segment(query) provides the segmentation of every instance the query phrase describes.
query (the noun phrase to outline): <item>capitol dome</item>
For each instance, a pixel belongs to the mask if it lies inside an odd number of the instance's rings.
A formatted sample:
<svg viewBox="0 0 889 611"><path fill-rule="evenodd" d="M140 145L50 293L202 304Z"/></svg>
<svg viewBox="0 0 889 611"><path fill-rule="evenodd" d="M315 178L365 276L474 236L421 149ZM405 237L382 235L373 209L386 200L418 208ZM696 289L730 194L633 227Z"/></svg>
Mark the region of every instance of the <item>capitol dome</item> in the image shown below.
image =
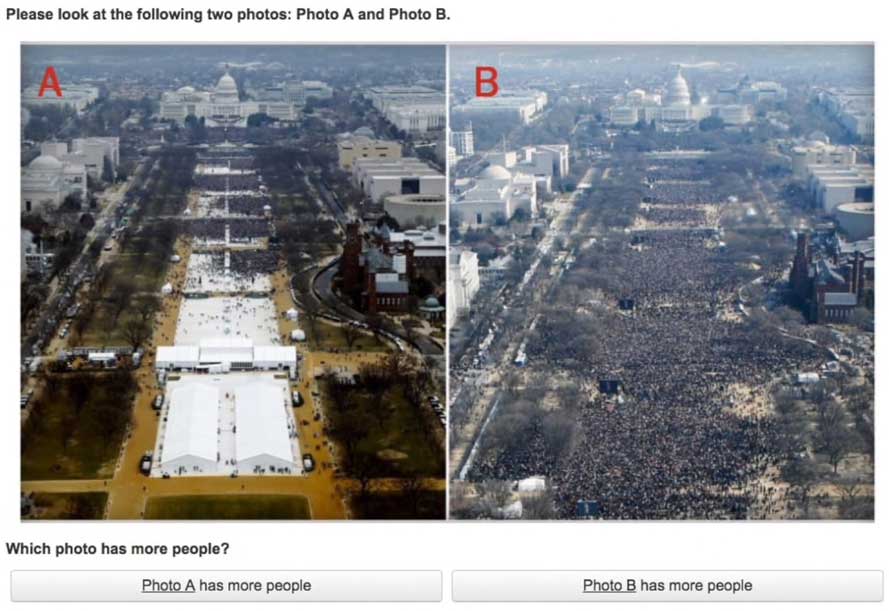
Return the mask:
<svg viewBox="0 0 889 611"><path fill-rule="evenodd" d="M690 105L691 99L689 88L687 82L681 73L681 67L679 67L674 77L669 83L667 88L666 105L671 106L675 105L686 106Z"/></svg>
<svg viewBox="0 0 889 611"><path fill-rule="evenodd" d="M237 84L234 78L227 72L219 79L214 92L217 99L224 100L237 101L239 100L239 96Z"/></svg>
<svg viewBox="0 0 889 611"><path fill-rule="evenodd" d="M40 155L31 162L28 167L33 170L42 171L57 171L61 169L63 165L57 158L50 155Z"/></svg>
<svg viewBox="0 0 889 611"><path fill-rule="evenodd" d="M511 180L512 176L508 170L502 166L493 164L486 167L478 176L478 178L488 180Z"/></svg>

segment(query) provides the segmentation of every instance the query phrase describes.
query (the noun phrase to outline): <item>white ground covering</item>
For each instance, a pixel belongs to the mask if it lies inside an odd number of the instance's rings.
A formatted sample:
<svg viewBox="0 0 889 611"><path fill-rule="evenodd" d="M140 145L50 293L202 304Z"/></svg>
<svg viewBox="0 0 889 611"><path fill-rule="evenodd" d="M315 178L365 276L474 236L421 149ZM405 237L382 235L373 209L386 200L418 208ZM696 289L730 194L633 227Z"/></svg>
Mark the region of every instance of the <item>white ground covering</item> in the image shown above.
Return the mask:
<svg viewBox="0 0 889 611"><path fill-rule="evenodd" d="M269 276L265 274L243 275L237 274L225 268L225 254L221 253L215 256L208 253L192 253L188 261L185 290L186 294L196 292L212 293L269 292L271 288L271 284Z"/></svg>
<svg viewBox="0 0 889 611"><path fill-rule="evenodd" d="M211 386L198 382L170 387L164 430L163 442L158 444L154 456L160 470L181 475L188 474L199 475L215 471L218 458L217 419L219 408L219 390Z"/></svg>
<svg viewBox="0 0 889 611"><path fill-rule="evenodd" d="M180 307L175 339L175 345L193 345L207 339L230 338L246 338L252 340L255 345L271 345L280 344L275 308L272 300L267 298L249 298L237 296L230 297L184 298Z"/></svg>
<svg viewBox="0 0 889 611"><path fill-rule="evenodd" d="M206 374L183 374L177 379L168 381L165 403L162 409L155 455L152 477L204 476L259 475L302 475L301 454L296 423L290 403L288 380L271 373L250 373ZM164 468L167 459L163 453L171 451L171 443L176 450L176 455L206 454L211 444L218 453L212 464L204 464L201 469L169 470ZM208 424L207 412L215 412L215 419ZM189 410L198 413L200 417L189 417ZM175 467L178 461L170 463Z"/></svg>

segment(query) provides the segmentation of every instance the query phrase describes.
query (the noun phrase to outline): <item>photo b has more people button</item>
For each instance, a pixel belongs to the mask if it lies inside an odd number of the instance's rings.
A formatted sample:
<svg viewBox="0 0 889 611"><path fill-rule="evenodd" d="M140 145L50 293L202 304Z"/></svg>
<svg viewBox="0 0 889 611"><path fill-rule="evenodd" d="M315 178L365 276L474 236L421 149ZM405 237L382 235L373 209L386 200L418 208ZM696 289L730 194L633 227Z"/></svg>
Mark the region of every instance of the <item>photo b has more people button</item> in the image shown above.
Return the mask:
<svg viewBox="0 0 889 611"><path fill-rule="evenodd" d="M13 602L320 602L440 602L442 598L442 573L436 570L374 571L68 571L42 571L22 570L11 572L11 598Z"/></svg>
<svg viewBox="0 0 889 611"><path fill-rule="evenodd" d="M883 598L883 571L454 571L452 582L452 595L455 602L747 602L881 602Z"/></svg>

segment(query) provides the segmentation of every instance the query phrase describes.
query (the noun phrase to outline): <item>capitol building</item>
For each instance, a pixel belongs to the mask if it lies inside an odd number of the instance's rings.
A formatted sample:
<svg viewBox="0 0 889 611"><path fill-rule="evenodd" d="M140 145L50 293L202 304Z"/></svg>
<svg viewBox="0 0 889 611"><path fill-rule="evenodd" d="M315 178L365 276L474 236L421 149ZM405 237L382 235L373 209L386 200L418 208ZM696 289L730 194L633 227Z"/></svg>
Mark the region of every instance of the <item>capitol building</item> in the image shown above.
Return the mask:
<svg viewBox="0 0 889 611"><path fill-rule="evenodd" d="M719 117L728 125L738 125L748 123L751 119L750 107L743 104L709 104L705 101L697 103L693 103L688 83L682 74L681 67L677 67L676 73L668 83L664 95L649 93L641 89L635 89L625 94L619 102L610 108L610 122L617 126L633 126L640 122L649 123L654 122L658 129L666 131L679 131L693 127L701 120L712 116Z"/></svg>
<svg viewBox="0 0 889 611"><path fill-rule="evenodd" d="M175 91L164 92L161 97L160 106L160 119L182 122L190 115L204 119L208 126L244 126L248 117L253 114L263 113L277 120L290 121L298 119L300 106L292 99L258 100L241 101L238 86L234 78L226 71L211 91L199 91L190 86L181 87Z"/></svg>

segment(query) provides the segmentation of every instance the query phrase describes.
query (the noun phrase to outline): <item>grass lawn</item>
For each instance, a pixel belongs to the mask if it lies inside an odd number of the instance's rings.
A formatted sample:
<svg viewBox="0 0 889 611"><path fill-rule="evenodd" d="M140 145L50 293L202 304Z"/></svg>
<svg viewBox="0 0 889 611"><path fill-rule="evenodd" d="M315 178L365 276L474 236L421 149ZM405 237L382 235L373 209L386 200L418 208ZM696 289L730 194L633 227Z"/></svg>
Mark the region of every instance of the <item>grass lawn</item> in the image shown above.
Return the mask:
<svg viewBox="0 0 889 611"><path fill-rule="evenodd" d="M443 491L421 491L412 496L404 493L370 493L365 500L355 499L353 503L353 510L356 517L360 519L389 519L412 520L441 520L445 518L445 495Z"/></svg>
<svg viewBox="0 0 889 611"><path fill-rule="evenodd" d="M111 314L104 304L99 304L81 336L78 345L89 346L126 346L128 343L123 334L123 324L125 316L121 316L120 321L111 329L106 328L106 322L111 319Z"/></svg>
<svg viewBox="0 0 889 611"><path fill-rule="evenodd" d="M132 390L121 390L110 383L111 374L101 373L84 374L90 385L88 397L79 413L75 412L71 392L64 376L54 392L44 389L32 408L32 412L21 432L22 443L21 480L68 479L87 479L111 477L120 448L125 427L132 410Z"/></svg>
<svg viewBox="0 0 889 611"><path fill-rule="evenodd" d="M188 496L166 496L149 498L145 513L146 519L165 519L186 520L190 519L235 520L261 519L296 520L311 518L309 503L305 497L296 495L190 495Z"/></svg>
<svg viewBox="0 0 889 611"><path fill-rule="evenodd" d="M72 519L97 520L102 518L107 501L107 492L67 493L37 493L33 494L34 510L26 519L59 519L68 520Z"/></svg>
<svg viewBox="0 0 889 611"><path fill-rule="evenodd" d="M400 387L394 387L388 394L384 405L387 409L386 416L381 422L375 417L367 419L367 434L359 444L359 448L379 458L381 476L409 476L413 474L425 477L444 477L445 462L443 450L428 431L429 424L406 399ZM352 409L362 409L373 413L370 395L360 391L354 395ZM323 404L328 411L337 409L336 402L326 398ZM328 396L331 391L328 385L324 384L324 391Z"/></svg>
<svg viewBox="0 0 889 611"><path fill-rule="evenodd" d="M369 333L361 332L349 350L344 332L341 326L327 323L319 319L315 325L317 334L313 333L312 326L307 321L303 324L303 328L313 349L321 351L346 350L361 352L381 352L390 350L390 346Z"/></svg>
<svg viewBox="0 0 889 611"><path fill-rule="evenodd" d="M113 265L113 272L108 286L113 287L123 282L131 283L139 294L144 293L159 295L167 269L166 262L161 263L123 253L117 256ZM129 345L122 331L127 318L127 311L122 314L114 327L109 329L107 325L113 316L109 305L103 302L97 304L94 312L82 334L79 344L89 346L100 346Z"/></svg>

